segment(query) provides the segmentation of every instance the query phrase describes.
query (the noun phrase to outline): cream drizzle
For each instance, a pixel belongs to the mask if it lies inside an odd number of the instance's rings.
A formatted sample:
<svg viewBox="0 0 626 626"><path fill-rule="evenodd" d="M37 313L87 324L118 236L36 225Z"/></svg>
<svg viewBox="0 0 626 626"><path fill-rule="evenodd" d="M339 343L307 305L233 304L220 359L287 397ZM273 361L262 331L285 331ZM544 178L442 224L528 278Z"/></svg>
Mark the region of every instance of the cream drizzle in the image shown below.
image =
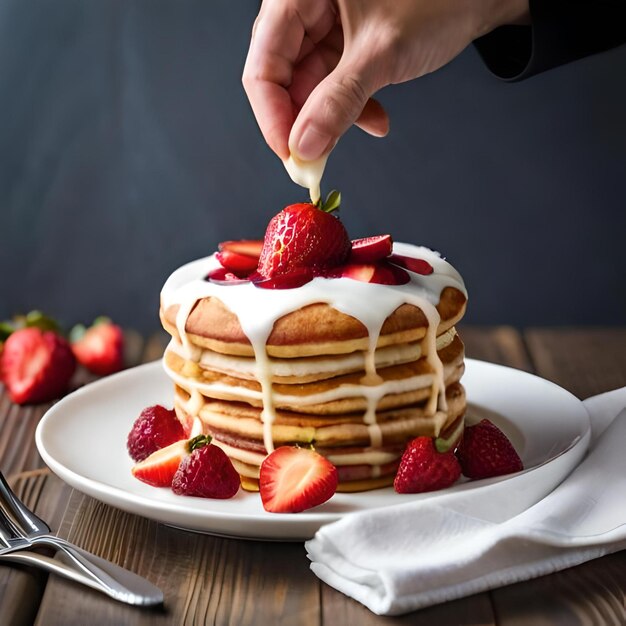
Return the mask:
<svg viewBox="0 0 626 626"><path fill-rule="evenodd" d="M427 385L436 386L436 374L421 374L421 375L384 381L380 385L372 386L357 384L344 384L328 390L304 395L291 395L272 391L272 405L286 407L302 407L345 399L365 396L369 412L371 402L378 402L383 396L391 394L399 394L422 389ZM186 377L176 372L164 363L164 368L168 376L179 386L185 389L188 393L199 392L209 397L230 400L250 400L265 403L266 398L265 389L258 390L216 382L204 382ZM457 366L453 364L443 369L444 379L454 371ZM365 424L375 424L375 411L373 420L366 412L364 419ZM435 412L426 410L427 414Z"/></svg>
<svg viewBox="0 0 626 626"><path fill-rule="evenodd" d="M318 357L290 358L285 359L269 358L270 366L274 375L282 378L314 376L340 372L350 373L365 369L365 359L368 352L360 350L349 354L337 355L333 358ZM254 358L222 354L203 348L198 363L203 368L254 380L256 369ZM375 369L417 361L422 356L421 341L408 344L392 345L375 349ZM438 352L451 344L457 333L453 327L437 337L436 348ZM175 338L171 338L166 350L185 359L185 353L181 344Z"/></svg>
<svg viewBox="0 0 626 626"><path fill-rule="evenodd" d="M434 373L427 413L432 414L438 409L446 410L444 369L436 351L436 336L440 318L436 307L445 286L455 287L467 295L462 278L455 269L435 252L423 247L395 243L394 252L428 261L435 271L427 277L410 272L411 281L404 285L385 285L365 283L347 278L329 279L317 278L297 289L279 290L265 290L256 288L250 283L222 285L203 280L207 273L219 265L214 256L190 263L176 270L167 280L161 292L162 305L166 308L176 304L180 306L176 321L181 343L188 359L198 363L202 351L192 345L186 331L187 320L197 301L205 297L216 297L237 316L243 331L251 343L255 356L257 377L262 389L263 409L262 414L264 442L268 454L274 449L272 438L272 424L275 419L271 364L265 347L276 320L290 312L315 303L326 303L336 309L361 321L367 329L370 342L365 358L366 382L373 382L372 376L376 376L375 349L382 326L387 317L404 303L412 304L422 310L429 324L422 345L425 356ZM393 380L379 385L362 384L356 387L368 402L364 422L370 426L376 422L376 405L384 393L381 389Z"/></svg>

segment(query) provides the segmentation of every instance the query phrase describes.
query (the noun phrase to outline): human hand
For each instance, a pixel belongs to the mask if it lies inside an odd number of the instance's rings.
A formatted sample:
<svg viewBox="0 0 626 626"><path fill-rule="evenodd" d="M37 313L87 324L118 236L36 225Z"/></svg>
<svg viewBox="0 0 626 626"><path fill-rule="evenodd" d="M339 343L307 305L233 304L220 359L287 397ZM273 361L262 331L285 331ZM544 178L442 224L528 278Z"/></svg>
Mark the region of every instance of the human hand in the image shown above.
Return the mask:
<svg viewBox="0 0 626 626"><path fill-rule="evenodd" d="M523 22L528 16L528 0L343 0L264 0L253 30L250 47L243 74L243 84L262 132L271 149L284 161L293 153L302 161L312 161L329 152L344 132L354 123L374 136L383 136L388 133L389 121L386 112L371 96L386 85L408 81L440 68L462 51L470 42L500 25Z"/></svg>

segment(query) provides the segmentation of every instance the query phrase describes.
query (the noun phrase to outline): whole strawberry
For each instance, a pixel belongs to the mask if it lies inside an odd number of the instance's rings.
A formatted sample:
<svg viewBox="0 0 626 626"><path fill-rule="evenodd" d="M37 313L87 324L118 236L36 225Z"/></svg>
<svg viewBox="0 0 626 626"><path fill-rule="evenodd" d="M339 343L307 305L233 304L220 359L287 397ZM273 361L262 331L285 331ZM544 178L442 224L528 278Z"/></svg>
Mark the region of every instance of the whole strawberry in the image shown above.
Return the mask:
<svg viewBox="0 0 626 626"><path fill-rule="evenodd" d="M185 438L183 427L178 419L174 410L168 409L160 405L154 405L144 409L134 423L127 439L127 449L132 459L137 462L146 458L154 452L175 442Z"/></svg>
<svg viewBox="0 0 626 626"><path fill-rule="evenodd" d="M523 464L512 444L500 429L487 419L483 419L477 424L465 428L461 443L456 453L462 468L462 472L467 478L478 479L503 475L523 470Z"/></svg>
<svg viewBox="0 0 626 626"><path fill-rule="evenodd" d="M91 372L97 375L104 376L121 370L124 365L124 338L122 329L107 318L98 318L91 327L86 330L82 326L78 326L73 329L71 334L72 344L72 349L78 361Z"/></svg>
<svg viewBox="0 0 626 626"><path fill-rule="evenodd" d="M19 404L46 402L59 397L66 391L76 367L76 361L69 344L63 337L52 331L43 331L35 326L14 331L5 342L0 358L0 377L6 386L12 401Z"/></svg>
<svg viewBox="0 0 626 626"><path fill-rule="evenodd" d="M421 436L409 442L402 457L394 482L394 490L399 493L418 493L439 490L449 487L457 481L461 474L461 469L452 449L442 453L436 450L431 437Z"/></svg>
<svg viewBox="0 0 626 626"><path fill-rule="evenodd" d="M351 252L351 243L345 228L338 218L334 217L331 213L338 205L338 201L331 204L326 203L320 208L313 204L303 203L288 206L271 220L267 228L258 266L258 272L262 277L269 278L292 273L297 270L308 269L314 275L323 274L325 270L335 267L345 262Z"/></svg>
<svg viewBox="0 0 626 626"><path fill-rule="evenodd" d="M208 498L225 499L233 497L240 488L240 478L227 455L218 447L210 443L211 437L200 437L194 439L193 449L190 455L185 457L182 461L172 480L172 489L175 494Z"/></svg>

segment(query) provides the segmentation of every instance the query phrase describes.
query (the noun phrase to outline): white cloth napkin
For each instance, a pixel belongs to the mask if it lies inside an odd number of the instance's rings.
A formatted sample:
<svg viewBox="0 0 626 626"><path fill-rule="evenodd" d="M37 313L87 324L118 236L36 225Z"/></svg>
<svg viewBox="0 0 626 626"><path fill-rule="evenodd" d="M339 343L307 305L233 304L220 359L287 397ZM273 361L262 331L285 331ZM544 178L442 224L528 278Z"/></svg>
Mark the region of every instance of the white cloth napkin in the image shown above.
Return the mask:
<svg viewBox="0 0 626 626"><path fill-rule="evenodd" d="M505 521L489 519L494 491L488 489L461 493L445 500L424 500L347 516L341 520L323 527L305 544L313 572L325 582L362 603L376 614L395 615L554 572L626 548L626 388L589 398L584 403L591 417L593 438L588 456L559 486L533 506Z"/></svg>

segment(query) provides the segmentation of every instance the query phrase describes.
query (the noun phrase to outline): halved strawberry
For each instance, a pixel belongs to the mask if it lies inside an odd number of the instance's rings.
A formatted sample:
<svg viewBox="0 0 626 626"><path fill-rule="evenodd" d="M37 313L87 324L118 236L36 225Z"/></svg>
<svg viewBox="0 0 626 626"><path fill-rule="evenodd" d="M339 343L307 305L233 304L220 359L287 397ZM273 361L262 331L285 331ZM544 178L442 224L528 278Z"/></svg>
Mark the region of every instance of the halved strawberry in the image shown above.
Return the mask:
<svg viewBox="0 0 626 626"><path fill-rule="evenodd" d="M252 257L259 258L263 245L263 240L234 240L232 241L226 241L219 244L218 248L219 252L226 251Z"/></svg>
<svg viewBox="0 0 626 626"><path fill-rule="evenodd" d="M410 271L423 275L429 275L433 273L433 268L430 263L423 259L419 259L397 254L393 254L388 258L389 262L409 270Z"/></svg>
<svg viewBox="0 0 626 626"><path fill-rule="evenodd" d="M71 331L72 349L78 361L92 373L103 376L119 371L124 367L124 338L122 329L107 318L98 318L90 328L86 330L81 326L77 326Z"/></svg>
<svg viewBox="0 0 626 626"><path fill-rule="evenodd" d="M399 285L406 284L410 279L409 274L404 270L385 261L379 261L373 263L359 264L349 263L341 268L341 276L364 282L393 285Z"/></svg>
<svg viewBox="0 0 626 626"><path fill-rule="evenodd" d="M264 510L277 513L296 513L319 505L330 499L336 490L338 482L337 468L324 457L312 450L290 446L283 446L278 448L265 458L260 469L259 488Z"/></svg>
<svg viewBox="0 0 626 626"><path fill-rule="evenodd" d="M160 487L171 486L173 478L182 461L190 452L188 446L189 440L181 440L155 451L149 456L135 465L131 470L133 476L144 482L153 486Z"/></svg>
<svg viewBox="0 0 626 626"><path fill-rule="evenodd" d="M13 402L20 404L45 402L59 397L67 388L76 367L76 360L68 343L64 338L52 331L43 331L38 328L32 327L16 330L7 338L0 356L0 378L5 384Z"/></svg>
<svg viewBox="0 0 626 626"><path fill-rule="evenodd" d="M216 257L220 264L229 271L240 277L244 277L257 269L258 261L258 257L255 257L228 250L224 250L217 253Z"/></svg>
<svg viewBox="0 0 626 626"><path fill-rule="evenodd" d="M392 253L392 247L393 243L390 234L381 235L353 240L349 260L350 263L368 263L383 259Z"/></svg>

